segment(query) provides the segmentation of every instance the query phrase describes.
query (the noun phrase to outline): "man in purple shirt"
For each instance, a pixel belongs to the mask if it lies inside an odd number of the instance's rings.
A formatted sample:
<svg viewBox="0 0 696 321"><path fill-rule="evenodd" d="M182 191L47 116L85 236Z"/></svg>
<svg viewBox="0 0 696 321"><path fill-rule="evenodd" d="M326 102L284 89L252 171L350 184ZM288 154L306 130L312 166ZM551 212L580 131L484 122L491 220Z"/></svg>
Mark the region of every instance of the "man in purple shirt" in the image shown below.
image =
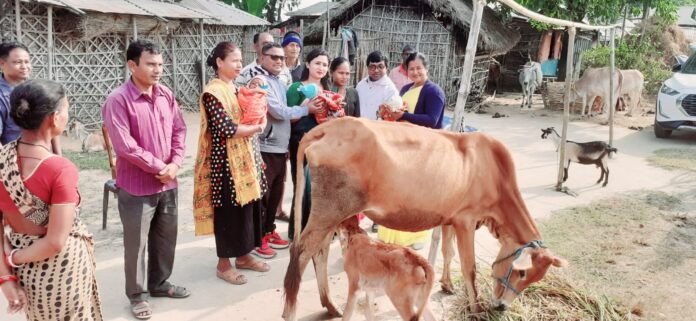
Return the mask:
<svg viewBox="0 0 696 321"><path fill-rule="evenodd" d="M130 44L127 50L127 64L132 76L126 83L113 91L106 100L102 111L104 123L110 136L117 159L118 208L123 226L126 292L131 304L131 311L137 319L148 319L152 314L147 295L175 298L182 298L190 296L190 291L167 281L172 272L177 234L177 173L183 163L186 129L182 114L170 89L159 83L163 70L163 59L158 46L150 42L139 40ZM147 269L147 287L145 283L146 275L145 261L148 256Z"/></svg>

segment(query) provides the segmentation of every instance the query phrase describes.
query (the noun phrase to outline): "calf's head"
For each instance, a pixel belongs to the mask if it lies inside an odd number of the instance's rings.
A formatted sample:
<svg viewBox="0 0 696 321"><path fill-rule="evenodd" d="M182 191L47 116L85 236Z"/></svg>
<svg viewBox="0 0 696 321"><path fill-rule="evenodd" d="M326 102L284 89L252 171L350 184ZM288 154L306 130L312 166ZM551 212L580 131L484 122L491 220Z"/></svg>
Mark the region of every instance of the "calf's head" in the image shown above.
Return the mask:
<svg viewBox="0 0 696 321"><path fill-rule="evenodd" d="M492 267L492 275L496 280L493 293L493 306L498 310L503 310L507 309L518 295L532 283L536 282L542 279L551 266L560 267L568 266L566 261L553 255L549 250L541 246L540 243L531 242L530 244L524 245L511 254L501 252Z"/></svg>

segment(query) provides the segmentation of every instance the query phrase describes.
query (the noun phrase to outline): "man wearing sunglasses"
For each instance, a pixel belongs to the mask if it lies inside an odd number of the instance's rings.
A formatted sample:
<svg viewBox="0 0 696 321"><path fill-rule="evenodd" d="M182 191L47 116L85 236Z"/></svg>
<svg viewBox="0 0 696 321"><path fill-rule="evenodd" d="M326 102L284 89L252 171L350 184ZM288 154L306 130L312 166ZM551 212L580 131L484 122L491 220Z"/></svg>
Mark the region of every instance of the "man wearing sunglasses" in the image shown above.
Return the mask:
<svg viewBox="0 0 696 321"><path fill-rule="evenodd" d="M361 116L369 119L376 120L379 107L382 104L388 99L394 96L399 96L399 92L394 84L387 76L388 58L379 51L374 51L368 55L366 62L368 70L368 77L360 81L356 87L360 102Z"/></svg>
<svg viewBox="0 0 696 321"><path fill-rule="evenodd" d="M282 46L276 42L264 45L261 51L261 65L253 68L250 73L254 76L259 75L264 77L269 87L267 91L268 110L267 119L267 125L263 133L259 135L261 155L266 166L264 172L267 182L268 190L261 200L261 222L264 235L261 248L251 252L258 255L259 251L263 252L269 250L287 248L290 244L275 231L276 227L274 223L277 210L281 205L287 167L287 157L291 128L291 121L319 111L323 107L312 100L301 106L287 106L287 87L284 80L280 76L285 66L286 56Z"/></svg>
<svg viewBox="0 0 696 321"><path fill-rule="evenodd" d="M239 75L235 80L235 83L240 87L245 85L256 75L252 75L252 70L255 68L260 66L262 57L262 48L267 44L274 42L273 36L269 33L265 32L254 34L253 40L254 44L253 46L256 53L256 59L249 64L243 68Z"/></svg>

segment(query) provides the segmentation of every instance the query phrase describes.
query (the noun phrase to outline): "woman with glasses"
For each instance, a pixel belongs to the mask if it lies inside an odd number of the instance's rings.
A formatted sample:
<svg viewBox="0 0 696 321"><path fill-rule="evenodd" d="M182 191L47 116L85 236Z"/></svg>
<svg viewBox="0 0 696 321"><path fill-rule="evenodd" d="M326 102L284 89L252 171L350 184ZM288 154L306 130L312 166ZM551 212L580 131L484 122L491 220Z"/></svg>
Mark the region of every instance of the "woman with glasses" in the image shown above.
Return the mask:
<svg viewBox="0 0 696 321"><path fill-rule="evenodd" d="M405 105L406 110L394 112L387 112L387 116L398 121L402 121L409 122L416 125L437 129L441 129L444 115L445 99L444 91L436 84L428 79L428 61L426 56L421 53L413 53L406 58L404 64L408 72L408 77L414 82L405 86L401 90L401 95ZM402 232L390 229L380 226L378 233L379 239L387 243L392 243L407 246L411 246L416 250L421 249L429 234L429 231L413 232Z"/></svg>
<svg viewBox="0 0 696 321"><path fill-rule="evenodd" d="M318 88L318 92L330 89L329 76L328 72L330 59L328 53L322 49L316 48L308 53L305 60L305 67L303 71L299 82L292 83L287 92L287 106L301 106L306 98L303 93L298 90L302 85L315 84ZM293 185L296 185L296 173L298 164L296 164L297 155L297 151L300 141L304 135L306 133L317 125L314 115L308 115L301 118L292 125L289 147L291 170ZM302 227L306 224L309 214L311 201L309 196L303 198L302 221ZM290 217L290 221L288 233L289 237L294 236L294 205ZM306 186L305 195L310 195L309 190L309 177Z"/></svg>

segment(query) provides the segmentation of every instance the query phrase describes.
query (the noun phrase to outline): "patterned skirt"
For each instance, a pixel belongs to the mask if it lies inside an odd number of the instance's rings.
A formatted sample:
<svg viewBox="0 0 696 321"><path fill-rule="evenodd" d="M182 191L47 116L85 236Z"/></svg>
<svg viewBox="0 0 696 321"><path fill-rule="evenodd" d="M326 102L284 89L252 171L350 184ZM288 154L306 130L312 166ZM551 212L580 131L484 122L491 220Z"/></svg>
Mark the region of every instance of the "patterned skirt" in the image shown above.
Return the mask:
<svg viewBox="0 0 696 321"><path fill-rule="evenodd" d="M62 321L103 320L96 278L96 267L93 252L93 241L82 224L75 224L61 252L40 262L32 262L15 269L16 274L28 298L28 304L25 310L27 319L31 321L58 320ZM16 249L26 248L42 237L11 232L9 236L11 244Z"/></svg>

